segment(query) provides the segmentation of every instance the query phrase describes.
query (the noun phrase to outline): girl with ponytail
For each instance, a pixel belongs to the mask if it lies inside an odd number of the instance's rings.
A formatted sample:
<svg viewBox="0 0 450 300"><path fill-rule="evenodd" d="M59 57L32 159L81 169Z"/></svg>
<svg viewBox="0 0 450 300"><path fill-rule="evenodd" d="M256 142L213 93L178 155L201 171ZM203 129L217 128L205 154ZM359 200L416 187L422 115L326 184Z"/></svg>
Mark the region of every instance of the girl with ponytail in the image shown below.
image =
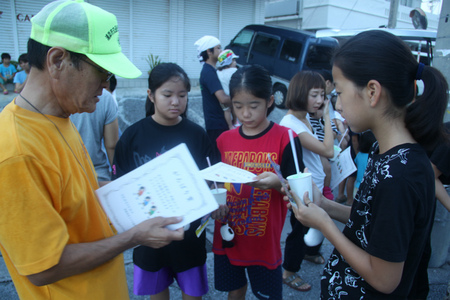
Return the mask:
<svg viewBox="0 0 450 300"><path fill-rule="evenodd" d="M338 96L337 106L354 132L372 130L377 140L372 146L365 174L351 208L326 199L317 188L313 193L314 203L307 199L304 204L297 200L298 208L292 207L297 219L307 226L319 229L335 248L324 269L321 285L321 299L407 299L432 227L435 205L434 173L425 150L430 150L442 134L443 118L447 104L448 84L438 69L418 63L405 43L395 36L380 29L361 33L349 40L335 54L333 64L333 76ZM339 231L331 218L346 223L343 233ZM423 82L424 89L416 88L419 80Z"/></svg>

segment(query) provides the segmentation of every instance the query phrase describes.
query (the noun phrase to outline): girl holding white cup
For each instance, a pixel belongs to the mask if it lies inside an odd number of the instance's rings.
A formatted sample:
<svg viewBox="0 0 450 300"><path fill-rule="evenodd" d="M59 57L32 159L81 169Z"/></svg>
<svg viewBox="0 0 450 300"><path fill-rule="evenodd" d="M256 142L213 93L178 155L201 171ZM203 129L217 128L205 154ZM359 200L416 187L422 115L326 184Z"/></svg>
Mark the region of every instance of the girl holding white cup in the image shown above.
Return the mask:
<svg viewBox="0 0 450 300"><path fill-rule="evenodd" d="M324 186L325 175L320 157L332 158L334 154L334 139L329 112L329 100L325 100L325 82L323 78L319 73L312 71L301 71L294 76L291 80L287 94L286 106L289 110L279 124L291 128L298 136L301 142L302 147L303 161L305 165L312 174L312 179L321 191ZM304 241L305 234L308 229L295 219L294 214L291 214L291 221L292 231L288 236L286 240L285 255L283 266L284 270L283 275L284 282L289 286L299 291L306 291L310 290L311 286L303 281L297 273L304 258L310 260L315 263L324 263L324 258L319 254L320 243L314 247L308 249ZM324 105L324 141L320 142L309 121L309 114L317 112Z"/></svg>
<svg viewBox="0 0 450 300"><path fill-rule="evenodd" d="M305 205L297 201L298 208L292 207L297 219L303 223L320 230L335 247L324 269L321 281L321 297L347 299L418 299L416 295L410 293L432 226L435 207L434 173L424 148L430 150L442 135L443 119L447 105L448 85L444 76L436 69L417 62L407 45L398 37L380 30L363 32L348 40L334 55L333 73L338 97L336 107L341 112L354 132L372 131L378 141L372 146L364 176L351 208L325 199L316 188L313 193L314 203L310 203L308 196L304 198ZM332 218L346 224L343 233L337 228ZM416 83L421 80L426 88L419 95ZM378 47L366 47L369 43Z"/></svg>

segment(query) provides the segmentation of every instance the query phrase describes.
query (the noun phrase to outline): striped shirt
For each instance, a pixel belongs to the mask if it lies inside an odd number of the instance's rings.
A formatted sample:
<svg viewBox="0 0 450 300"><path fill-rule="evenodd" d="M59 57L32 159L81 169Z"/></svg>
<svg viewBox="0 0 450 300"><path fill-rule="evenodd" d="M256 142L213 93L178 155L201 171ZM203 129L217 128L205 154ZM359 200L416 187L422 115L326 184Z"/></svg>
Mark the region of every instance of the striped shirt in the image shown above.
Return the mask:
<svg viewBox="0 0 450 300"><path fill-rule="evenodd" d="M309 120L312 127L318 138L322 143L324 139L324 122L323 118L320 119L314 118L310 116L310 118ZM339 133L339 132L334 122L332 121L331 120L331 125L332 129L334 132Z"/></svg>

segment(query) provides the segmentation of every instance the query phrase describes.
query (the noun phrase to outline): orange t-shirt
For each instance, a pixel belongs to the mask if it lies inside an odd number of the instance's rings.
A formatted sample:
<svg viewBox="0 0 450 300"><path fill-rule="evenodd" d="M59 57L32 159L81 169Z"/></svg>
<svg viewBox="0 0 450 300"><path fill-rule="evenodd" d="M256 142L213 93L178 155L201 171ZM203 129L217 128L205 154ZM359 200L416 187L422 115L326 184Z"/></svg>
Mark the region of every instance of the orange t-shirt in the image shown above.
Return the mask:
<svg viewBox="0 0 450 300"><path fill-rule="evenodd" d="M79 135L69 118L62 118L47 116L54 124L39 113L23 109L11 102L0 115L0 127L3 131L0 138L0 187L2 191L0 201L0 249L14 284L21 299L129 299L123 260L123 256L119 256L90 271L63 279L57 282L41 287L34 286L26 276L44 271L58 264L64 248L67 244L91 242L109 237L115 234L94 193L98 186L92 164Z"/></svg>

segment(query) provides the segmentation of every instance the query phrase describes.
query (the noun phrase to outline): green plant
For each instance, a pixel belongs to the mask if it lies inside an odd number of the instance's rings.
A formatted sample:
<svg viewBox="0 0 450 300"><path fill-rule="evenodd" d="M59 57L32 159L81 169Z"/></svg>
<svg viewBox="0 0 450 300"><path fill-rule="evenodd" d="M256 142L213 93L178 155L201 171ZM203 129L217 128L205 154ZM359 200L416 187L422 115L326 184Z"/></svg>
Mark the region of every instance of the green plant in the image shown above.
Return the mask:
<svg viewBox="0 0 450 300"><path fill-rule="evenodd" d="M150 54L146 60L147 61L149 65L149 69L148 73L149 75L152 70L152 69L162 62L158 55L156 55Z"/></svg>

